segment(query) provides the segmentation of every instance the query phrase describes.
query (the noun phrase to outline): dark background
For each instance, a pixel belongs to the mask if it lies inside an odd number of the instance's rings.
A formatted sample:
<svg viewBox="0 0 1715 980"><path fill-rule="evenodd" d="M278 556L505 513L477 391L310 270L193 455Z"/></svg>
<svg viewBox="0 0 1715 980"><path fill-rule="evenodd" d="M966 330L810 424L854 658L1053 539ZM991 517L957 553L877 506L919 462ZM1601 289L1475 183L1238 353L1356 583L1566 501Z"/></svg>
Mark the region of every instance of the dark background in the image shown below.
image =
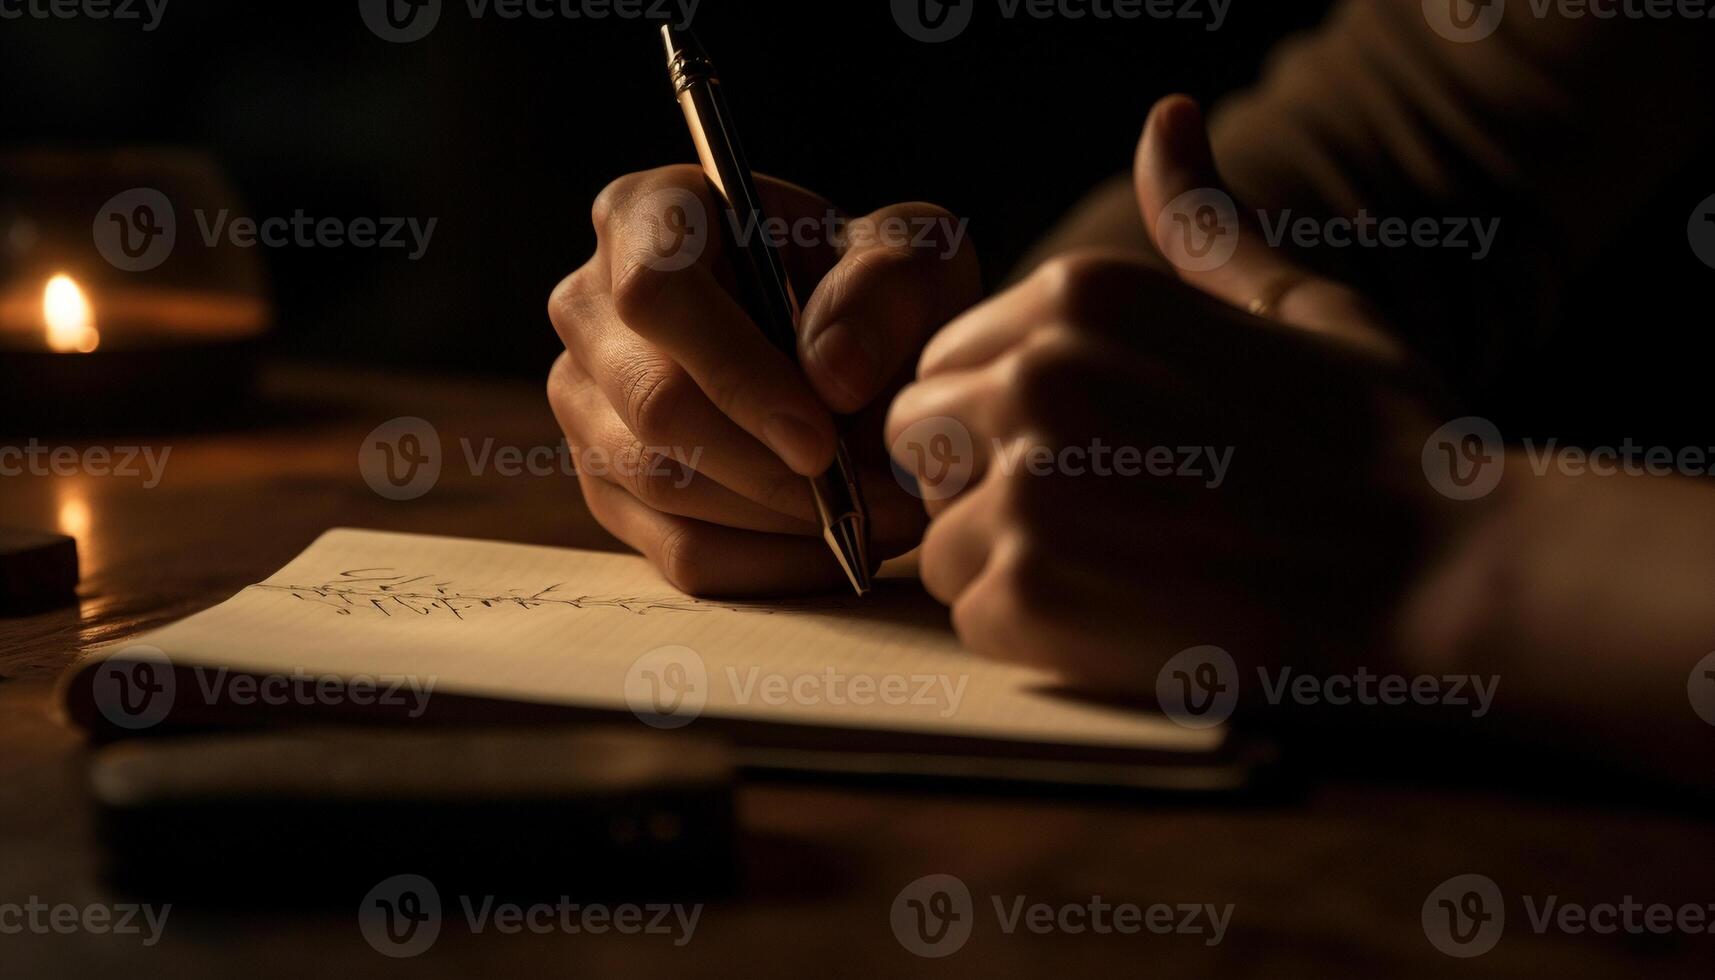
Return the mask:
<svg viewBox="0 0 1715 980"><path fill-rule="evenodd" d="M472 18L464 0L448 0L435 32L416 44L387 44L365 28L354 0L312 4L171 0L159 29L146 34L134 23L26 19L0 22L0 148L188 145L208 150L226 169L251 216L438 218L428 255L410 263L402 250L261 248L279 313L273 347L295 356L540 377L558 348L543 312L548 290L591 252L588 203L608 180L623 173L693 159L680 115L669 96L652 21ZM968 218L990 282L996 281L1065 208L1097 181L1127 169L1148 105L1174 89L1211 101L1255 79L1269 46L1321 19L1326 3L1234 2L1222 31L1206 32L1203 22L1003 19L994 0L978 0L972 26L957 40L930 46L903 34L884 0L703 1L694 24L721 66L754 166L821 191L855 214L898 200L930 199ZM1685 246L1686 216L1710 190L1700 170L1639 217L1600 274L1574 284L1574 321L1557 325L1553 343L1511 367L1506 386L1476 394L1477 407L1508 428L1602 439L1707 437L1700 339L1711 276Z"/></svg>
<svg viewBox="0 0 1715 980"><path fill-rule="evenodd" d="M398 250L263 249L279 310L278 346L291 352L509 372L543 372L557 347L543 312L549 289L592 251L588 204L610 178L694 157L679 110L670 97L654 22L472 18L463 0L446 0L438 27L424 40L402 46L381 41L361 22L355 0L293 4L171 0L157 31L112 22L19 20L0 23L0 81L8 147L186 144L211 150L238 187L246 213L256 216L413 216L439 219L429 252L413 264ZM989 274L997 277L1078 195L1103 178L1127 169L1148 105L1173 87L1210 97L1247 82L1271 38L1317 19L1320 4L1235 4L1221 32L1194 22L1003 20L992 0L980 2L970 28L955 41L930 46L903 34L884 0L703 1L693 24L720 65L755 167L820 191L856 214L899 200L931 200L967 217Z"/></svg>

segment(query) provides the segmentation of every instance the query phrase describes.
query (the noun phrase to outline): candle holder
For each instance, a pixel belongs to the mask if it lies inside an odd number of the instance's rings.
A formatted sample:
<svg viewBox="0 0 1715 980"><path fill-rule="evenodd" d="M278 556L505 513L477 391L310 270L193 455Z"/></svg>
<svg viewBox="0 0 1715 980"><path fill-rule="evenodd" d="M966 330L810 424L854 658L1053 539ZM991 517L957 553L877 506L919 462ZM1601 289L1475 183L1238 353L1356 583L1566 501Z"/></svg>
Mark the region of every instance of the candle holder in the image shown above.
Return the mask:
<svg viewBox="0 0 1715 980"><path fill-rule="evenodd" d="M102 152L27 151L0 155L0 430L14 434L120 430L207 422L224 418L253 391L259 347L272 322L262 265L254 250L202 239L204 216L241 213L230 184L208 155L188 150L118 150Z"/></svg>

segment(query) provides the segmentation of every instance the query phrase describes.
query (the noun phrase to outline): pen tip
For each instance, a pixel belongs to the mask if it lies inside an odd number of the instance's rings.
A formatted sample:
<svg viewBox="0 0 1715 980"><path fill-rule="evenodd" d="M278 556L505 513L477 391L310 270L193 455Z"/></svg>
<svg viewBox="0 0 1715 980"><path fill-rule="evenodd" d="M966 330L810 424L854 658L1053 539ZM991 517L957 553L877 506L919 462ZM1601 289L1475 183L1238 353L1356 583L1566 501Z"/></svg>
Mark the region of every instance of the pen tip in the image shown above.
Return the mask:
<svg viewBox="0 0 1715 980"><path fill-rule="evenodd" d="M850 516L829 525L824 536L857 595L862 596L873 590L862 518Z"/></svg>

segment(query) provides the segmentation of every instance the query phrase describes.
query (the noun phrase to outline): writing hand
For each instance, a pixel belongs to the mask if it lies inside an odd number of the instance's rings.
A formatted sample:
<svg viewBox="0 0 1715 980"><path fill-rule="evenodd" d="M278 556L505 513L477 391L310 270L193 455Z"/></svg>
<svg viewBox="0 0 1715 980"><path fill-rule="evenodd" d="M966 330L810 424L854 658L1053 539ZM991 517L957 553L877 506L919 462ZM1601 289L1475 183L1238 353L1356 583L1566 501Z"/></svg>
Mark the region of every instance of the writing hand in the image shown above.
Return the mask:
<svg viewBox="0 0 1715 980"><path fill-rule="evenodd" d="M805 303L798 364L770 345L736 300L717 212L698 168L680 165L623 177L604 190L593 206L597 252L552 292L548 314L567 348L549 373L548 396L578 462L580 484L592 513L611 533L649 558L675 586L692 593L725 595L805 591L838 586L844 579L822 540L806 478L826 470L835 450L835 413L858 414L853 427L874 431L869 440L854 439L871 513L872 556L879 560L911 548L920 535L924 516L887 472L879 438L882 411L928 335L980 295L975 256L945 211L923 204L896 205L849 224L821 197L780 181L758 178L769 215L799 229L782 252ZM888 232L900 226L922 231L902 239Z"/></svg>

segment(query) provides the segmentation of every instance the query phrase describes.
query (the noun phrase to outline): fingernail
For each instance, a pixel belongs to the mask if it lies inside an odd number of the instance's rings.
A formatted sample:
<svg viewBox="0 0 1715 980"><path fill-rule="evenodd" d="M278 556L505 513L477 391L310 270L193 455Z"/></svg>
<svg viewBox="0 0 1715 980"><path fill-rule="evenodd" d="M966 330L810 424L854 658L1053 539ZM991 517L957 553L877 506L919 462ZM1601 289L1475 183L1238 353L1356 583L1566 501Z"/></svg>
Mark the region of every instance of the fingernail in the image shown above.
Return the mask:
<svg viewBox="0 0 1715 980"><path fill-rule="evenodd" d="M814 426L798 418L783 414L776 414L769 417L764 426L764 440L773 451L796 472L806 475L816 475L826 468L824 464L828 451L821 432Z"/></svg>
<svg viewBox="0 0 1715 980"><path fill-rule="evenodd" d="M823 329L814 339L809 353L817 362L821 371L840 388L846 399L846 403L835 407L846 412L857 411L874 395L879 382L877 377L880 354L877 339L872 332L861 330L846 322L836 322Z"/></svg>

